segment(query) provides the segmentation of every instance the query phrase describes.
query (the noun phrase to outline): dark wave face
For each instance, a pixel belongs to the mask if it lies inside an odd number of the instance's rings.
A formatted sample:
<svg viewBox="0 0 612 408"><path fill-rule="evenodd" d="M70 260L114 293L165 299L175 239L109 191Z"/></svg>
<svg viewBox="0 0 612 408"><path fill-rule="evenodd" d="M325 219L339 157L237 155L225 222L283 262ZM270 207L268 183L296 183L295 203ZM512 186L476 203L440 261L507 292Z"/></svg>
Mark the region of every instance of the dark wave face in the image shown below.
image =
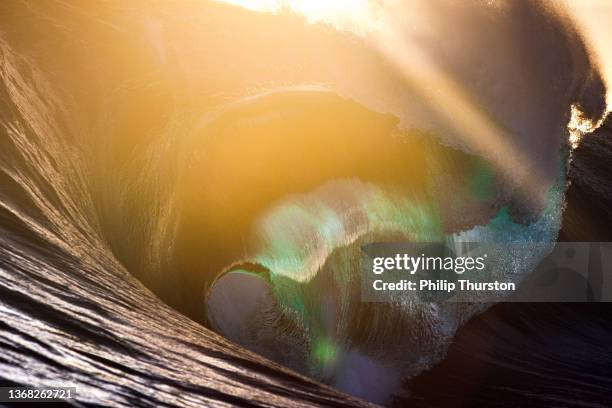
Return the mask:
<svg viewBox="0 0 612 408"><path fill-rule="evenodd" d="M539 262L557 241L565 207L568 172L591 197L608 194L592 184L584 166L571 166L568 124L573 111L594 124L605 115L605 85L580 35L564 11L547 3L506 1L466 4L442 1L395 2L382 8L380 31L355 34L321 24L310 24L292 13L264 14L210 1L144 2L81 4L77 2L4 2L0 12L0 381L11 385L76 386L80 403L116 406L311 405L334 406L368 405L339 391L385 405L434 398L423 384L436 384L445 378L430 373L444 358L458 330L488 305L423 303L409 297L392 304L368 304L360 301L359 247L381 241L509 242L540 243L529 256ZM498 271L501 277L520 283L534 266L526 262ZM571 239L581 232L566 221L562 237ZM570 193L570 206L584 194Z"/></svg>

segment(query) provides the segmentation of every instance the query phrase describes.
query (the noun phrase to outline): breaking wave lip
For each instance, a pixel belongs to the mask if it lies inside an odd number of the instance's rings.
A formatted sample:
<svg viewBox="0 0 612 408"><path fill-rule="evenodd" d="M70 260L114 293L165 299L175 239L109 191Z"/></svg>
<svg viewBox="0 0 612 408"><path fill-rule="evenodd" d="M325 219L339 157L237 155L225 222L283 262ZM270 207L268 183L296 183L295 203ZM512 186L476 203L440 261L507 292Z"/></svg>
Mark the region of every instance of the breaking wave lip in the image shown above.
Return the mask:
<svg viewBox="0 0 612 408"><path fill-rule="evenodd" d="M1 66L0 121L3 133L0 157L0 229L4 233L0 239L0 311L4 319L0 329L0 379L16 384L49 386L66 384L66 372L81 392L81 402L115 405L177 403L177 393L186 393L189 397L178 401L185 405L225 403L240 405L253 401L258 404L348 406L365 404L297 375L239 348L164 305L130 273L152 262L164 262L159 255L177 243L160 238L164 234L172 235L177 227L173 220L179 206L167 180L144 180L134 167L159 165L173 171L182 157L172 160L162 157L171 141L129 140L146 158L132 156L116 158L124 153L103 142L80 140L88 129L84 117L71 116L73 107L63 93L50 84L34 58L11 45L4 37L0 42ZM126 231L125 216L115 217L118 210L137 211L127 192L135 192L137 200L152 200L156 205L148 217L155 217L158 221L135 226L136 231ZM95 178L100 166L119 166L127 173L134 172L134 181L115 177L106 184ZM192 119L190 111L173 112L171 123L155 133L170 134L187 130L182 124L184 118ZM548 220L558 226L563 201L553 204L557 216ZM92 153L109 160L99 163L90 158ZM101 134L115 124L105 123L97 131ZM135 82L135 89L146 89L148 84ZM121 201L121 206L105 205L112 201ZM424 361L423 367L429 368L433 361ZM139 258L143 252L147 254L145 261ZM103 102L112 106L116 99ZM119 237L122 229L127 239ZM306 94L313 90L301 88Z"/></svg>

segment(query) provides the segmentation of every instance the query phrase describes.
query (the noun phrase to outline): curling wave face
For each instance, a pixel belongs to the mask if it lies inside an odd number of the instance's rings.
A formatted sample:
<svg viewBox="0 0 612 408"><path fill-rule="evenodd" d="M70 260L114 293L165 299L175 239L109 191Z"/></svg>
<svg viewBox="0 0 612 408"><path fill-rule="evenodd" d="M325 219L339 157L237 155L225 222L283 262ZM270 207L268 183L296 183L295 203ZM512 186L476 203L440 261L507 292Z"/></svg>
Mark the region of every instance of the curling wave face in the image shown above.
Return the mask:
<svg viewBox="0 0 612 408"><path fill-rule="evenodd" d="M52 306L64 316L36 315L40 321L56 319L64 338L47 327L36 329L41 341L75 355L75 359L61 359L59 372L38 360L38 377L19 363L25 352L12 350L0 362L12 381L45 385L63 378L62 371L79 373L75 381L91 390L94 402L130 403L112 392L110 383L146 394L137 384L111 375L106 383L95 383L96 370L82 363L86 353L131 367L141 363L124 356L143 348L138 333L157 339L144 355L160 378L173 375L164 366L172 351L193 343L226 357L232 374L253 360L248 376L277 381L296 395L296 402L343 403L334 393L278 369L278 377L265 371L270 364L231 345L186 318L209 326L236 343L337 388L373 401L387 402L403 381L440 362L457 328L483 309L483 305L416 304L410 297L397 304L367 305L359 303L359 273L355 264L360 245L387 239L546 243L525 262L498 273L518 283L555 242L564 205L565 171L569 153L567 126L573 106L595 121L604 113L604 85L579 35L562 12L538 3L495 2L456 9L452 2L424 2L418 8L429 25L403 25L400 16L409 15L408 3L388 9L390 31L356 36L288 14L268 15L206 1L168 5L156 3L100 4L81 9L49 4L2 4L0 39L1 117L2 133L0 206L2 294L0 314L11 317L9 327L0 329L2 339L33 329L32 310L17 307L26 295ZM179 384L222 389L228 368L217 360L202 373L198 360L182 366ZM212 400L228 398L237 390L265 401L274 393L256 381L233 378L230 387ZM94 343L85 350L70 339L71 322L88 322L81 337L94 336L97 326L106 327L99 342L111 344L104 352ZM314 387L321 397L313 397L299 387ZM161 304L140 282L179 313ZM378 380L364 385L364 378L374 373ZM396 49L387 48L390 39L398 40ZM278 395L278 406L292 403ZM204 392L197 402L211 403ZM534 36L525 44L525 28Z"/></svg>

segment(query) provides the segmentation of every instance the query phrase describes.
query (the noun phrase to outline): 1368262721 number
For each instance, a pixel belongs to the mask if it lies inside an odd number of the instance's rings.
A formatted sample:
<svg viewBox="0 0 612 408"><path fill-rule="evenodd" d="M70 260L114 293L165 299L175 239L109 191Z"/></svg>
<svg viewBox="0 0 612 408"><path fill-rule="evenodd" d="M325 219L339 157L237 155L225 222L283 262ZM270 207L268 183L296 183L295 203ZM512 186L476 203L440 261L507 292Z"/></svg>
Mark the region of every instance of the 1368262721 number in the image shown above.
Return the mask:
<svg viewBox="0 0 612 408"><path fill-rule="evenodd" d="M0 387L0 402L38 401L62 401L74 399L76 392L76 388L72 387Z"/></svg>

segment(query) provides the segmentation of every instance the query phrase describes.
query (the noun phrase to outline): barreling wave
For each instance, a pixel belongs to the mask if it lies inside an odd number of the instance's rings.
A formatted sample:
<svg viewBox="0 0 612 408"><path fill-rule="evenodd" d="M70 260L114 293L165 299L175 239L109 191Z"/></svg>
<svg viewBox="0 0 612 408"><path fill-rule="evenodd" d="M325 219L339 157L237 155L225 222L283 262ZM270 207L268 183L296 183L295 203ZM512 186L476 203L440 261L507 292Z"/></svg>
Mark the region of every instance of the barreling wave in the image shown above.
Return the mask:
<svg viewBox="0 0 612 408"><path fill-rule="evenodd" d="M121 5L102 2L85 9L61 2L2 5L0 12L0 278L0 379L6 383L43 386L75 385L80 402L119 406L142 405L365 405L238 347L200 325L210 322L205 296L220 274L245 262L262 241L247 242L254 218L264 226L266 211L299 201L321 203L320 185L349 185L356 198L356 214L373 226L389 213L414 227L425 224L437 234L482 230L504 207L516 229L536 224L537 211L522 202L523 195L502 171L490 167L467 145L461 151L440 144L461 138L420 100L421 96L395 67L359 38L318 25L307 25L296 15L260 15L217 3L185 2L178 5L145 2ZM595 120L604 115L604 83L575 29L536 4L526 24L541 21L555 33L537 46L553 48L571 68L549 75L550 64L530 66L541 84L519 96L536 112L525 119L501 102L493 104L490 114L517 134L525 154L556 170L552 181L566 180L559 170L568 136L566 127L572 105L582 109L585 117ZM394 317L413 327L409 338L420 346L423 354L411 356L409 376L415 376L442 359L456 328L473 313L436 320L436 306L428 310L376 316L375 329L395 324ZM458 65L443 60L444 70L470 85L479 105L503 99L511 84L499 94L486 90L503 61L485 67L479 82L464 68L474 61L462 59ZM278 361L350 392L359 393L346 378L334 378L324 366L311 367L284 355ZM555 241L564 199L557 194L551 208L546 241ZM330 353L326 339L318 339L311 356L295 355L325 362ZM335 256L348 242L342 237L329 240L320 257ZM465 192L457 186L479 181L457 211L448 204ZM407 374L404 368L391 367L387 380L395 388ZM369 360L352 353L344 366L377 367ZM383 402L395 389L382 388L361 396ZM513 19L501 16L508 42L516 41ZM325 263L320 259L301 272L313 278ZM533 152L524 146L539 132L545 134ZM245 36L238 39L227 32L239 22ZM397 205L386 196L415 198L407 205ZM488 10L484 8L469 29L477 31ZM360 338L361 319L345 338ZM471 43L477 58L489 44ZM442 204L433 211L426 197ZM556 84L560 94L542 92ZM531 128L541 118L549 127ZM291 318L274 316L293 328ZM292 342L304 347L300 334Z"/></svg>

